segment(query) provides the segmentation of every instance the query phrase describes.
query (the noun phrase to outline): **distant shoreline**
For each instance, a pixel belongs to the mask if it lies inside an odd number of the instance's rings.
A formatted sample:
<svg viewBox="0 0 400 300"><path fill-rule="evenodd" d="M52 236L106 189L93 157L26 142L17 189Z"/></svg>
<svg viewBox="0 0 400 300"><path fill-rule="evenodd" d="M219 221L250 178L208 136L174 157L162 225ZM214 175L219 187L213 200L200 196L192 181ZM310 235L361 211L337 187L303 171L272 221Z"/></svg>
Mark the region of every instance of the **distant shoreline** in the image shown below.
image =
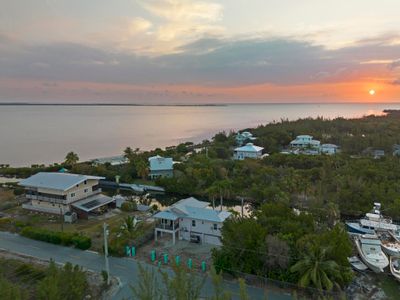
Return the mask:
<svg viewBox="0 0 400 300"><path fill-rule="evenodd" d="M134 103L45 103L23 102L0 102L0 106L69 106L86 107L84 106L93 107L102 107L100 106L109 107L225 107L235 105L239 106L252 105L386 105L399 105L400 102L333 102L287 102L251 103L205 103L181 104L177 103L165 104L160 103L156 104Z"/></svg>
<svg viewBox="0 0 400 300"><path fill-rule="evenodd" d="M157 107L193 107L222 106L226 106L229 104L142 104L120 103L22 103L18 102L14 103L10 102L12 103L0 103L0 106L126 106L143 107L141 106L150 107L152 106Z"/></svg>

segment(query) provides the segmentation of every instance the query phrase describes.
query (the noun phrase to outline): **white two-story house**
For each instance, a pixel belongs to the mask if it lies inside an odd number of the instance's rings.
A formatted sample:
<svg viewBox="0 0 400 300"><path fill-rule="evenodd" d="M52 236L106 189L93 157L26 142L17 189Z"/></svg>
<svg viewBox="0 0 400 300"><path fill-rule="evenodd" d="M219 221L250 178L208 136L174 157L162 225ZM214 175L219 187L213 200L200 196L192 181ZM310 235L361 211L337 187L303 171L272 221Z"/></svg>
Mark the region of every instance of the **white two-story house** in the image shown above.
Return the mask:
<svg viewBox="0 0 400 300"><path fill-rule="evenodd" d="M26 198L30 201L22 206L24 208L45 213L58 214L64 214L73 210L76 210L78 214L87 217L88 213L93 213L112 203L113 199L102 194L99 185L99 181L105 177L102 177L74 174L55 172L40 172L32 176L19 182L19 184L25 188L26 192Z"/></svg>
<svg viewBox="0 0 400 300"><path fill-rule="evenodd" d="M338 153L339 151L339 146L338 146L334 144L322 144L321 147L321 153L323 153L329 155L333 155Z"/></svg>
<svg viewBox="0 0 400 300"><path fill-rule="evenodd" d="M177 236L179 240L184 240L217 245L221 245L221 230L223 223L231 214L230 212L223 210L214 210L209 207L209 202L200 201L192 197L179 201L165 210L157 213L153 216L156 220L157 223L155 229L155 240L157 240L158 234L162 235L164 233L172 234L173 244L175 244L176 236Z"/></svg>
<svg viewBox="0 0 400 300"><path fill-rule="evenodd" d="M149 163L149 172L150 170L149 176L151 179L155 179L159 177L172 177L173 175L173 159L171 158L167 158L158 155L151 157L148 159Z"/></svg>
<svg viewBox="0 0 400 300"><path fill-rule="evenodd" d="M258 159L262 157L262 152L264 148L262 147L256 146L252 143L247 143L245 146L239 147L234 150L234 154L233 158L236 160L243 160L247 158L249 158Z"/></svg>
<svg viewBox="0 0 400 300"><path fill-rule="evenodd" d="M316 140L314 140L312 136L308 135L300 135L296 137L296 139L290 142L290 146L294 148L309 148L307 147L314 148L319 148L320 146L320 141Z"/></svg>

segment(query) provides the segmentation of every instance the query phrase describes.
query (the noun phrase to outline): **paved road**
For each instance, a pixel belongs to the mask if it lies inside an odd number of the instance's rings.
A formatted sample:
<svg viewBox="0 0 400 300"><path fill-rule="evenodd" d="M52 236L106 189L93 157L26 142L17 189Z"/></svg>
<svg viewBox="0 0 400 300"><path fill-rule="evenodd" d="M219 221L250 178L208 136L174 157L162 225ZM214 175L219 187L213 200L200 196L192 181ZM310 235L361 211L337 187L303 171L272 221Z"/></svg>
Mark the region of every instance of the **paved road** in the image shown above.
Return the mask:
<svg viewBox="0 0 400 300"><path fill-rule="evenodd" d="M96 253L88 251L83 251L72 248L55 245L25 238L15 234L4 232L0 232L0 248L13 252L32 256L41 259L48 260L51 258L59 263L63 263L70 262L81 266L87 269L99 272L104 269L104 257ZM133 285L139 280L138 275L138 264L136 260L128 258L120 258L110 257L109 261L112 276L118 277L121 283L121 287L112 299L132 299L132 297L129 285ZM251 299L264 299L265 290L249 286L248 291ZM268 299L279 300L284 300L291 299L290 295L286 294L280 294L268 291ZM207 279L202 291L202 296L210 296L212 292L212 286L209 278ZM226 282L226 289L230 290L233 295L238 295L238 285L230 282ZM152 267L150 264L146 266Z"/></svg>

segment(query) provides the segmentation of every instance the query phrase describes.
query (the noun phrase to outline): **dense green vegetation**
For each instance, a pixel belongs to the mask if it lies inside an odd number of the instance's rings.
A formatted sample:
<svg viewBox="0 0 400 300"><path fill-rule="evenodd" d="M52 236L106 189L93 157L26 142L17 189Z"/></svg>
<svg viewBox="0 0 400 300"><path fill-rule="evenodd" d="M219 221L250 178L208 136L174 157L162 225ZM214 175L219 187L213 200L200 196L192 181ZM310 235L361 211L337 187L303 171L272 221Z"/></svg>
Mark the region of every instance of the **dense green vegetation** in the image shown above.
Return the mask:
<svg viewBox="0 0 400 300"><path fill-rule="evenodd" d="M89 249L91 245L91 238L77 233L65 232L59 232L48 230L41 228L26 226L21 230L20 235L33 239L43 241L50 243L63 245L66 246L73 246L79 249L85 250Z"/></svg>
<svg viewBox="0 0 400 300"><path fill-rule="evenodd" d="M316 222L311 213L296 213L286 204L277 202L275 203L265 203L249 217L237 217L227 220L222 229L222 239L223 247L213 252L214 265L218 271L223 271L237 275L248 273L281 281L296 283L303 287L312 287L331 290L334 286L343 287L351 281L352 273L346 258L351 255L352 249L351 241L340 222L331 228L323 223Z"/></svg>
<svg viewBox="0 0 400 300"><path fill-rule="evenodd" d="M39 266L23 263L15 260L7 259L0 259L0 298L3 300L23 300L27 299L52 300L65 300L69 299L73 300L82 299L91 295L85 272L78 266L74 266L70 263L66 263L62 268L58 268L52 260L47 268Z"/></svg>
<svg viewBox="0 0 400 300"><path fill-rule="evenodd" d="M118 226L111 228L110 232L109 241L109 246L108 250L110 255L117 256L125 256L125 245L134 246L137 248L141 246L148 241L153 239L154 235L154 225L150 223L143 222L139 222L133 217L128 215L123 219L122 223L119 223Z"/></svg>

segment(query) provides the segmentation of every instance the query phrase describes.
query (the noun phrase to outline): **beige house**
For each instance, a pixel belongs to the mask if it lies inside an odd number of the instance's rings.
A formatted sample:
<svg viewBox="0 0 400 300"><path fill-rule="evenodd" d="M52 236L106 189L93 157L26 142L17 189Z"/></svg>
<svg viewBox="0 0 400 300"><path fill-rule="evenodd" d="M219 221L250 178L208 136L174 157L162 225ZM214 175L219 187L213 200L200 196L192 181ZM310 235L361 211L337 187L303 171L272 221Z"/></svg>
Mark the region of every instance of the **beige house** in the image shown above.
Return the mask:
<svg viewBox="0 0 400 300"><path fill-rule="evenodd" d="M26 198L31 201L23 205L23 208L46 213L59 214L64 214L73 210L79 214L87 216L91 212L96 212L99 208L114 202L112 198L102 195L99 186L99 180L105 178L101 177L75 174L63 173L41 172L19 182L20 185L26 188Z"/></svg>

